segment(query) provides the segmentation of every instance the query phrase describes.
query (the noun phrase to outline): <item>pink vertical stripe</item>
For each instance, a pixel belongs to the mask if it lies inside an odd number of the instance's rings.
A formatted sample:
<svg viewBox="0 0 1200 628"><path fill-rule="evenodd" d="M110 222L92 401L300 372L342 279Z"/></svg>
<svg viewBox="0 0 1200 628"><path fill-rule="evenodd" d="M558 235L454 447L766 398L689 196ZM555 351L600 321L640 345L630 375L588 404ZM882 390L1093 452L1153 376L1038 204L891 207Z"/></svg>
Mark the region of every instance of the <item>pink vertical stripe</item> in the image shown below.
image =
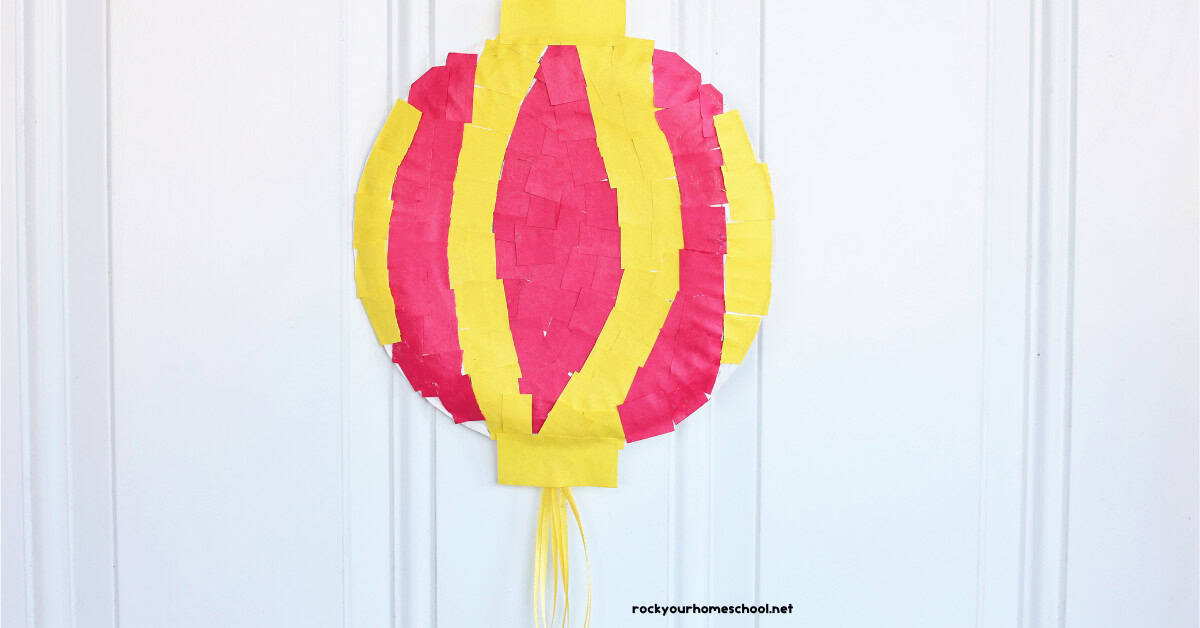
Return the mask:
<svg viewBox="0 0 1200 628"><path fill-rule="evenodd" d="M462 374L462 359L454 297L450 287L447 248L454 178L463 136L463 106L468 118L473 95L474 55L451 55L447 67L433 67L410 87L409 101L423 113L411 146L398 169L392 193L393 207L389 228L388 259L389 278L402 340L393 345L393 361L398 364L414 388L424 396L437 396L456 422L483 420L468 377Z"/></svg>
<svg viewBox="0 0 1200 628"><path fill-rule="evenodd" d="M699 73L675 54L656 50L653 59L655 105L667 105L655 115L672 151L681 196L684 248L680 253L680 285L665 322L645 365L639 369L624 402L619 408L627 441L631 442L668 432L708 400L720 366L724 310L723 255L725 248L725 199L720 169L722 161L716 138L706 132L715 114L721 111L720 93L708 85L701 86Z"/></svg>

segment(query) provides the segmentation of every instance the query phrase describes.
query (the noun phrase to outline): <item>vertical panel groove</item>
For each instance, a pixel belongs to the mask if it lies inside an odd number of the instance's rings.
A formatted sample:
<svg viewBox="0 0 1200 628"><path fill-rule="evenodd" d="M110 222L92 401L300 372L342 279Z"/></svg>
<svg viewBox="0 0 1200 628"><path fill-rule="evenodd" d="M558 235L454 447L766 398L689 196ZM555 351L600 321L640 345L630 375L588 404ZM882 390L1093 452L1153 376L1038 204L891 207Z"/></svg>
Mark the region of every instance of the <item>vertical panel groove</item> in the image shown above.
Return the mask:
<svg viewBox="0 0 1200 628"><path fill-rule="evenodd" d="M1028 92L1028 151L1027 198L1026 251L1024 360L1025 364L1022 417L1023 435L1021 482L1022 486L1020 551L1023 558L1019 575L1018 619L1021 626L1027 627L1026 615L1029 603L1027 589L1030 576L1029 540L1031 516L1030 489L1032 453L1031 440L1031 366L1033 322L1034 235L1036 151L1038 127L1034 123L1038 109L1038 65L1042 40L1039 30L1041 23L1038 0L1032 0L1029 5L1030 17Z"/></svg>
<svg viewBox="0 0 1200 628"><path fill-rule="evenodd" d="M78 601L77 556L78 550L75 521L76 514L73 447L76 440L71 436L77 425L72 399L71 377L73 364L72 356L71 311L71 283L70 220L68 182L69 159L67 145L69 126L67 109L68 95L68 18L65 0L58 0L58 57L59 63L57 92L59 111L57 156L60 162L57 193L61 204L59 208L59 262L62 272L58 298L62 301L58 323L61 327L61 361L63 378L60 403L63 409L63 442L51 444L63 447L65 496L68 607L67 616L70 626L76 626Z"/></svg>
<svg viewBox="0 0 1200 628"><path fill-rule="evenodd" d="M754 554L754 602L762 602L762 556L763 484L762 464L764 415L763 398L763 374L766 336L770 323L765 316L760 323L757 341L755 394L756 398L755 417L755 481ZM757 137L760 160L765 162L767 158L765 141L766 113L766 84L767 78L766 61L767 55L766 0L759 0L759 60L758 131ZM754 622L756 627L760 625L760 616L755 615Z"/></svg>
<svg viewBox="0 0 1200 628"><path fill-rule="evenodd" d="M337 252L341 272L338 273L338 293L341 297L338 312L339 320L338 381L340 494L341 498L341 620L343 628L353 623L353 571L354 567L353 544L353 514L350 510L357 506L351 492L351 435L347 420L347 381L350 376L348 350L348 310L352 302L347 289L347 277L353 276L354 253L350 247L353 216L353 207L349 200L352 196L347 181L348 135L347 112L350 104L348 95L349 47L346 8L344 0L338 0L336 27L339 57L337 71L338 103L338 197L341 203Z"/></svg>
<svg viewBox="0 0 1200 628"><path fill-rule="evenodd" d="M1070 428L1074 202L1075 0L1035 0L1032 5L1030 95L1029 260L1027 290L1026 390L1024 496L1020 614L1022 625L1034 628L1064 625L1068 467Z"/></svg>
<svg viewBox="0 0 1200 628"><path fill-rule="evenodd" d="M388 549L389 565L389 620L387 625L392 628L399 626L400 612L406 580L403 575L409 568L399 555L402 546L398 541L404 530L401 523L405 501L401 493L404 489L403 484L397 480L400 475L400 468L398 440L400 436L397 429L397 374L391 371L388 380L388 443L389 545ZM387 58L385 67L387 72L386 80L385 107L389 107L396 101L398 89L398 56L397 27L400 17L400 0L387 0L386 12L387 26L386 46Z"/></svg>
<svg viewBox="0 0 1200 628"><path fill-rule="evenodd" d="M432 584L429 591L432 624L432 628L437 628L439 624L438 599L437 593L438 587L438 527L437 508L438 494L437 469L437 458L439 454L437 446L437 430L431 425L431 450L433 454L430 458L429 468L430 516L430 534L429 553L430 577ZM430 408L426 413L430 423L439 419L434 410Z"/></svg>
<svg viewBox="0 0 1200 628"><path fill-rule="evenodd" d="M1070 490L1074 371L1074 355L1076 232L1077 112L1078 0L1066 0L1068 13L1067 70L1067 97L1065 126L1066 140L1066 208L1065 259L1058 262L1065 266L1065 275L1063 279L1064 299L1062 318L1058 323L1061 328L1064 357L1062 380L1062 440L1058 473L1061 486L1061 502L1058 517L1060 545L1058 551L1057 597L1059 625L1066 626L1070 504Z"/></svg>
<svg viewBox="0 0 1200 628"><path fill-rule="evenodd" d="M117 436L115 349L115 334L113 296L114 281L113 264L112 142L111 3L104 0L103 28L104 38L104 152L105 178L104 182L106 273L107 312L108 380L108 405L109 419L108 428L109 440L111 508L110 513L112 553L112 621L114 628L120 628L120 583L118 513Z"/></svg>
<svg viewBox="0 0 1200 628"><path fill-rule="evenodd" d="M18 383L20 418L18 422L18 435L21 440L20 451L22 522L22 556L21 569L23 578L24 622L27 628L34 626L36 619L32 487L32 424L31 377L32 373L30 315L29 213L29 168L31 160L27 122L27 110L30 98L29 55L28 11L26 2L14 2L15 61L14 74L16 80L14 134L16 142L14 167L17 259L17 287L18 343L19 361L17 377Z"/></svg>
<svg viewBox="0 0 1200 628"><path fill-rule="evenodd" d="M63 442L51 444L63 447L66 520L67 584L68 601L67 618L71 626L76 626L78 601L77 548L75 519L76 515L73 447L76 440L71 436L76 428L76 418L72 401L72 388L70 384L73 364L72 356L71 311L71 283L70 220L68 182L69 159L67 145L69 126L67 109L68 95L68 48L66 0L58 0L58 75L57 96L59 100L58 143L55 151L60 162L58 179L59 219L59 263L62 269L61 282L58 288L62 308L57 322L61 327L61 344L62 386L60 403L63 409Z"/></svg>
<svg viewBox="0 0 1200 628"><path fill-rule="evenodd" d="M978 492L976 560L976 624L988 628L1018 625L1022 581L1022 543L1024 512L1025 421L1027 414L1024 402L1028 365L1025 350L1029 332L1027 299L1031 250L1029 246L1030 127L1027 115L1032 103L1032 10L1029 4L990 2L986 4L984 172L981 358L978 442ZM1010 211L1020 206L1027 211Z"/></svg>
<svg viewBox="0 0 1200 628"><path fill-rule="evenodd" d="M977 447L978 471L976 507L975 627L980 628L984 615L983 581L986 471L984 460L986 459L987 418L986 399L987 382L988 328L989 243L988 232L992 207L990 200L991 178L991 155L990 151L992 110L992 39L993 35L992 0L985 0L984 110L983 147L983 212L981 240L981 261L982 275L979 298L981 303L980 336L979 340L980 354L979 384L980 398L977 420Z"/></svg>
<svg viewBox="0 0 1200 628"><path fill-rule="evenodd" d="M985 461L987 457L987 402L989 319L989 286L990 282L989 263L990 257L989 230L993 208L991 201L992 170L991 147L993 113L992 102L993 84L992 79L994 23L992 13L994 5L993 0L985 0L984 106L983 145L983 212L981 238L981 266L982 270L980 290L980 338L979 399L977 437L977 466L978 470L976 510L975 626L980 628L984 620L984 565L985 517L987 474Z"/></svg>
<svg viewBox="0 0 1200 628"><path fill-rule="evenodd" d="M437 460L436 411L412 391L404 377L396 368L390 366L392 455L393 530L392 555L394 587L392 605L394 626L437 625ZM388 108L406 93L406 86L429 66L435 52L434 17L436 0L388 0Z"/></svg>
<svg viewBox="0 0 1200 628"><path fill-rule="evenodd" d="M681 598L683 562L683 552L679 542L685 532L682 528L679 500L684 499L686 494L685 473L680 467L681 462L679 425L675 425L675 431L664 435L669 439L666 484L666 513L665 541L667 548L666 577L668 600L673 603L685 603ZM686 17L684 4L678 0L669 0L668 14L673 18L669 25L671 48L679 53L686 55L681 45L684 39ZM669 628L674 628L680 621L674 617L668 617L666 623ZM656 48L663 47L656 43Z"/></svg>
<svg viewBox="0 0 1200 628"><path fill-rule="evenodd" d="M431 611L433 628L438 628L440 620L437 591L439 582L438 553L439 536L438 531L438 500L439 488L437 470L437 459L442 453L438 450L436 425L432 425L430 430L432 455L430 461L430 504L431 521L430 525L431 579ZM428 33L429 48L428 65L432 66L437 56L437 48L436 31L437 21L436 0L429 0ZM427 407L426 412L431 424L440 419L433 409Z"/></svg>
<svg viewBox="0 0 1200 628"><path fill-rule="evenodd" d="M400 580L397 576L398 569L402 566L397 562L397 536L399 532L397 523L400 515L399 509L401 505L396 495L400 489L396 481L398 470L397 464L396 429L395 415L396 411L395 397L396 393L395 374L389 374L387 415L388 423L388 574L389 581L388 618L387 626L394 628L397 624ZM389 58L388 62L389 74L392 61L390 27L389 29ZM389 24L391 24L393 2L389 2ZM389 94L391 88L389 83Z"/></svg>

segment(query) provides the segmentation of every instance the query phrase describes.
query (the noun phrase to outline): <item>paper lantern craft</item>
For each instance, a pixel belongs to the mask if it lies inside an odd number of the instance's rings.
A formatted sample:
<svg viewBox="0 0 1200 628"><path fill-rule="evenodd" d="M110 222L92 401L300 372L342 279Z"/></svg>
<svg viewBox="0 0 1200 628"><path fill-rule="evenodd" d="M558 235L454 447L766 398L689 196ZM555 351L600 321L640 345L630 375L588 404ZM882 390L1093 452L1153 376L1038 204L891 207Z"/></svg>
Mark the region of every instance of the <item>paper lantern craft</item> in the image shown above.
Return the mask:
<svg viewBox="0 0 1200 628"><path fill-rule="evenodd" d="M708 400L721 373L742 361L769 306L773 207L767 167L756 159L738 111L724 112L723 95L677 54L655 49L652 41L626 37L624 0L503 0L500 34L477 54L454 54L416 80L390 113L369 155L356 196L354 241L357 289L376 334L415 390L436 403L457 422L483 421L497 446L499 483L543 487L536 558L553 560L565 584L565 505L578 517L570 486L616 486L618 452L625 444L669 432Z"/></svg>

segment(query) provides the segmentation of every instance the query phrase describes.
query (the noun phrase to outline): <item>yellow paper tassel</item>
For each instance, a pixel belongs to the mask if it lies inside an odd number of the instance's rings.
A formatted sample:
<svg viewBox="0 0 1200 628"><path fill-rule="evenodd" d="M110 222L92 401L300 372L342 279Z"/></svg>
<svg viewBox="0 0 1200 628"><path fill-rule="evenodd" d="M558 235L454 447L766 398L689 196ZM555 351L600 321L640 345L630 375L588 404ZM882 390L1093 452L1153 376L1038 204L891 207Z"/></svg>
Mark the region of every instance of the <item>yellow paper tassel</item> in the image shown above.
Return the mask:
<svg viewBox="0 0 1200 628"><path fill-rule="evenodd" d="M558 614L558 598L560 582L563 596L562 627L570 623L570 574L566 507L570 506L583 545L588 586L583 627L587 628L590 623L592 588L588 550L578 507L569 487L544 487L542 491L538 518L534 557L534 577L533 596L535 628L541 628L553 625ZM552 600L549 615L546 611L547 563L553 575Z"/></svg>

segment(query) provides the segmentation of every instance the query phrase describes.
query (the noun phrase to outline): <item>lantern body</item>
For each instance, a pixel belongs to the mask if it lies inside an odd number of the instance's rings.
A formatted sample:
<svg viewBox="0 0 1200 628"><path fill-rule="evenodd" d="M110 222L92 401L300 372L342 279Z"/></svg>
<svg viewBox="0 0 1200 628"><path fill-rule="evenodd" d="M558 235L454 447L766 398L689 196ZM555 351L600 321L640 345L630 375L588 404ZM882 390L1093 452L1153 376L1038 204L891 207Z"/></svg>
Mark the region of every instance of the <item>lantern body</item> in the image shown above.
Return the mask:
<svg viewBox="0 0 1200 628"><path fill-rule="evenodd" d="M510 27L535 19L522 3L505 4L501 38L487 42L481 54L452 54L413 83L407 101L398 101L381 131L365 167L356 200L355 238L357 287L377 335L415 390L436 401L458 422L483 421L499 448L500 482L543 486L616 485L616 453L624 444L667 432L709 400L722 365L741 362L768 307L773 205L766 166L756 160L737 112L723 113L722 95L676 54L653 49L653 42L623 37L623 7L619 28L604 16L590 24L547 18L532 27Z"/></svg>

